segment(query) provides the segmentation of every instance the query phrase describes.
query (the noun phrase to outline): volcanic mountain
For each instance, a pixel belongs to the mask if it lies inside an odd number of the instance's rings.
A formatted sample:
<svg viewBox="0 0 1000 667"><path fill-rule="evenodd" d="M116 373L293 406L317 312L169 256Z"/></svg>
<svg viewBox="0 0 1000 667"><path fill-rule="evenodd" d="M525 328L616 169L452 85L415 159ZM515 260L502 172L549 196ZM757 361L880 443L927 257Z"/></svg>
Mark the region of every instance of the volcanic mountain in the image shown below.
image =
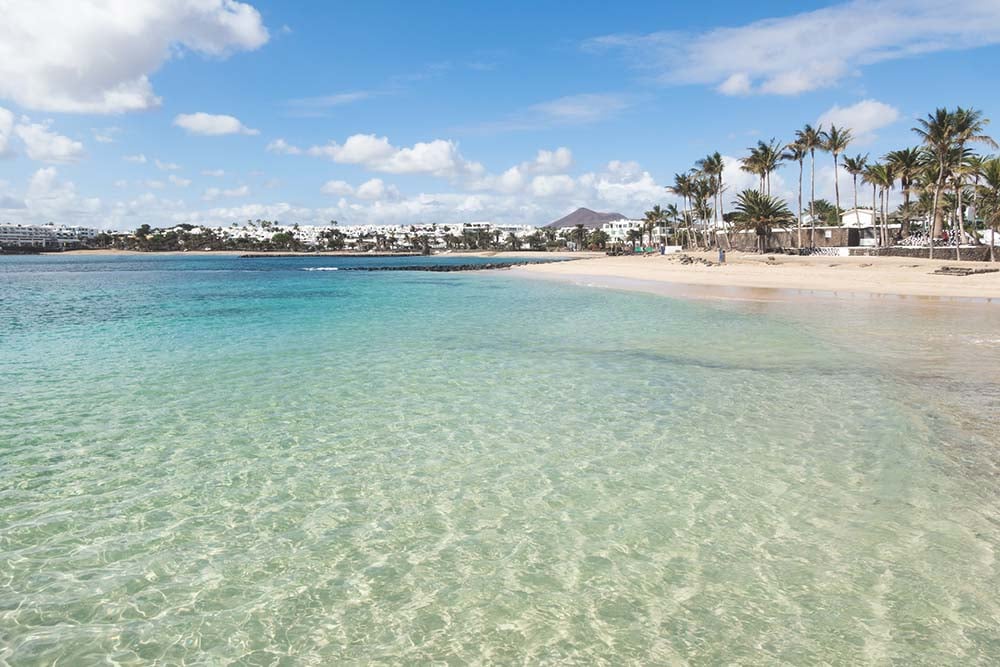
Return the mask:
<svg viewBox="0 0 1000 667"><path fill-rule="evenodd" d="M545 225L546 228L553 228L574 227L579 224L583 224L586 229L595 229L600 228L603 223L615 220L619 220L625 218L622 214L614 212L603 213L594 211L586 208L578 208L578 209L562 218Z"/></svg>

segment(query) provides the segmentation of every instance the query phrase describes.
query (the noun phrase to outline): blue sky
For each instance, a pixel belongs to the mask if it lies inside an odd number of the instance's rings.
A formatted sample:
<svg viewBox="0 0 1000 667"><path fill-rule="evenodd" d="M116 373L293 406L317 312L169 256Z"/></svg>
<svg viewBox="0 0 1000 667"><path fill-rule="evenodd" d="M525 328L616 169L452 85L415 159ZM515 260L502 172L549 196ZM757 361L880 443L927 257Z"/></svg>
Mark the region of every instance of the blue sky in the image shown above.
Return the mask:
<svg viewBox="0 0 1000 667"><path fill-rule="evenodd" d="M710 151L728 156L729 197L755 181L735 163L758 138L788 141L802 124L823 121L852 126L857 139L848 152L876 155L914 143L913 120L939 106L974 106L994 118L1000 110L993 64L1000 61L1000 4L992 0L744 3L566 2L304 3L216 0L45 0L13 3L0 33L0 221L73 223L120 229L185 222L226 225L258 217L313 225L335 219L342 224L483 221L543 224L580 206L637 215L653 204L673 201L663 186ZM828 155L818 157L817 195L832 198L833 170ZM793 199L796 171L788 167L774 181L776 191Z"/></svg>

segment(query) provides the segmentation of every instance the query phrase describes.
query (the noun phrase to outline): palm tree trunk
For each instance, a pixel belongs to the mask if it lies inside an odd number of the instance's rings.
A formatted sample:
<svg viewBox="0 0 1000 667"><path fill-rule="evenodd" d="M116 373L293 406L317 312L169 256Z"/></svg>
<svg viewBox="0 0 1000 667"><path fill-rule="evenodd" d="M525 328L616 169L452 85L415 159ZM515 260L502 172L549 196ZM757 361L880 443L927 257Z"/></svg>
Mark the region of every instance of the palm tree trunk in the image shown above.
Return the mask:
<svg viewBox="0 0 1000 667"><path fill-rule="evenodd" d="M883 188L882 194L883 196L882 202L883 212L883 234L887 248L890 244L890 239L888 225L888 206L889 192L888 188Z"/></svg>
<svg viewBox="0 0 1000 667"><path fill-rule="evenodd" d="M728 233L728 228L725 222L724 217L723 181L723 173L720 169L718 185L719 189L719 215L724 234L724 238L728 249L732 248L731 240ZM724 162L721 168L724 169Z"/></svg>
<svg viewBox="0 0 1000 667"><path fill-rule="evenodd" d="M798 184L798 214L797 237L797 245L798 249L802 249L802 213L803 209L802 202L802 186L804 165L802 160L799 160L800 170Z"/></svg>
<svg viewBox="0 0 1000 667"><path fill-rule="evenodd" d="M938 223L939 205L941 190L943 189L944 163L943 159L939 159L939 174L935 186L933 201L933 207L931 213L929 259L933 259L934 243L935 238L940 232L940 227Z"/></svg>
<svg viewBox="0 0 1000 667"><path fill-rule="evenodd" d="M956 261L960 261L960 247L964 234L964 215L962 197L962 181L960 175L956 180L956 194L958 206L956 220L957 228L957 234L955 238L956 242Z"/></svg>
<svg viewBox="0 0 1000 667"><path fill-rule="evenodd" d="M992 232L990 240L990 259L991 263L996 261L995 256L995 238L997 234L997 224L995 220L991 228Z"/></svg>
<svg viewBox="0 0 1000 667"><path fill-rule="evenodd" d="M815 247L815 214L814 210L815 194L815 156L814 149L810 149L811 161L811 188L810 211L811 222L810 235L810 242L812 247Z"/></svg>
<svg viewBox="0 0 1000 667"><path fill-rule="evenodd" d="M858 197L857 178L857 174L853 174L853 180L854 202L854 207L856 215L856 218L858 218L857 212L858 210Z"/></svg>
<svg viewBox="0 0 1000 667"><path fill-rule="evenodd" d="M877 231L878 237L877 239L879 247L883 245L881 231L878 220L878 215L876 211L876 191L877 189L875 183L872 184L873 189L872 193L873 195L872 202L873 228Z"/></svg>
<svg viewBox="0 0 1000 667"><path fill-rule="evenodd" d="M836 211L839 219L840 214L839 185L839 157L837 153L834 153L833 156L835 168L834 172L835 190L835 201Z"/></svg>

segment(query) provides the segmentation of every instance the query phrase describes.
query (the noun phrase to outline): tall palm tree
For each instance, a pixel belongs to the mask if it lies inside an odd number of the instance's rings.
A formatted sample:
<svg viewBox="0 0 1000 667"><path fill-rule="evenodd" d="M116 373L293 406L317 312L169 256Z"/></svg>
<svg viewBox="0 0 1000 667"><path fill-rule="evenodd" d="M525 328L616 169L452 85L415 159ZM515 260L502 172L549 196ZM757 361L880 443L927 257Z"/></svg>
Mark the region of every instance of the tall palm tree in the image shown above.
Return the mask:
<svg viewBox="0 0 1000 667"><path fill-rule="evenodd" d="M957 134L955 114L944 108L938 108L924 119L918 119L918 126L911 129L920 137L937 164L937 169L931 215L930 233L931 237L929 256L933 258L934 240L941 232L943 224L940 208L941 197L947 173L947 163L949 154L957 142Z"/></svg>
<svg viewBox="0 0 1000 667"><path fill-rule="evenodd" d="M858 176L861 175L867 166L868 154L860 155L853 157L844 157L844 165L845 171L851 175L853 180L854 208L856 212L858 208Z"/></svg>
<svg viewBox="0 0 1000 667"><path fill-rule="evenodd" d="M752 229L756 232L758 244L758 250L762 253L766 252L766 237L770 235L774 226L791 221L794 217L783 200L755 190L745 190L736 197L735 207L736 219L744 229Z"/></svg>
<svg viewBox="0 0 1000 667"><path fill-rule="evenodd" d="M807 124L800 130L796 131L796 139L809 153L811 160L811 183L810 206L811 228L810 239L811 237L811 245L815 246L815 211L813 203L815 200L815 149L822 147L822 125L815 128Z"/></svg>
<svg viewBox="0 0 1000 667"><path fill-rule="evenodd" d="M757 146L749 148L750 156L741 160L743 170L758 175L760 182L760 191L765 194L770 194L770 175L776 170L781 159L781 145L774 138L770 142L758 141Z"/></svg>
<svg viewBox="0 0 1000 667"><path fill-rule="evenodd" d="M648 234L650 246L654 244L653 235L654 229L662 223L665 217L665 213L660 205L655 205L652 209L644 213L644 219L645 229Z"/></svg>
<svg viewBox="0 0 1000 667"><path fill-rule="evenodd" d="M674 177L674 181L673 185L665 187L667 191L682 198L684 205L684 209L682 214L688 230L688 234L690 234L691 221L690 216L690 200L693 193L693 180L690 174L686 173L676 173Z"/></svg>
<svg viewBox="0 0 1000 667"><path fill-rule="evenodd" d="M910 203L912 188L923 167L926 157L923 151L919 148L913 147L892 151L886 154L883 158L900 181L901 190L903 195L903 206L901 224L901 231L904 237L909 235Z"/></svg>
<svg viewBox="0 0 1000 667"><path fill-rule="evenodd" d="M972 204L973 230L977 229L979 214L978 207L979 185L986 163L993 159L992 155L986 156L975 154L968 157L966 163L966 173L972 176L973 182L971 193L972 195ZM976 244L980 243L978 234L974 234Z"/></svg>
<svg viewBox="0 0 1000 667"><path fill-rule="evenodd" d="M801 249L802 245L802 214L803 208L802 193L804 162L805 157L807 153L807 148L799 141L794 141L786 145L785 150L781 157L785 161L797 162L799 167L798 186L797 228L797 248Z"/></svg>
<svg viewBox="0 0 1000 667"><path fill-rule="evenodd" d="M883 241L886 246L890 245L889 231L888 229L889 195L895 183L895 177L889 165L885 164L881 164L876 167L877 183L880 189L880 199L882 223L882 235Z"/></svg>
<svg viewBox="0 0 1000 667"><path fill-rule="evenodd" d="M822 149L833 154L834 165L835 201L838 215L840 214L839 183L839 155L844 152L853 138L850 129L844 128L838 128L831 123L830 129L822 133Z"/></svg>
<svg viewBox="0 0 1000 667"><path fill-rule="evenodd" d="M878 195L878 185L881 180L881 175L879 171L882 166L876 162L867 166L861 174L861 180L867 185L872 186L872 227L878 230L878 210L875 205L875 200ZM882 235L879 233L879 245L882 245Z"/></svg>
<svg viewBox="0 0 1000 667"><path fill-rule="evenodd" d="M714 208L715 222L717 229L723 214L722 211L722 180L724 167L722 155L718 152L715 152L696 162L697 169L703 174L713 181L715 192L713 197L714 203Z"/></svg>
<svg viewBox="0 0 1000 667"><path fill-rule="evenodd" d="M981 172L982 185L978 187L980 203L984 217L991 231L990 238L990 262L996 262L996 254L995 250L997 231L1000 226L1000 159L994 158L984 162Z"/></svg>
<svg viewBox="0 0 1000 667"><path fill-rule="evenodd" d="M664 212L664 221L671 226L671 235L675 237L675 227L679 224L682 219L682 214L675 204L668 204ZM674 240L676 243L676 238Z"/></svg>
<svg viewBox="0 0 1000 667"><path fill-rule="evenodd" d="M967 143L983 143L993 148L998 148L998 143L985 133L985 129L989 122L979 110L958 107L953 114L956 144L960 155L960 160L965 157L964 152ZM957 220L958 232L956 247L956 260L964 233L964 208L962 200L963 181L966 170L959 168L956 172Z"/></svg>

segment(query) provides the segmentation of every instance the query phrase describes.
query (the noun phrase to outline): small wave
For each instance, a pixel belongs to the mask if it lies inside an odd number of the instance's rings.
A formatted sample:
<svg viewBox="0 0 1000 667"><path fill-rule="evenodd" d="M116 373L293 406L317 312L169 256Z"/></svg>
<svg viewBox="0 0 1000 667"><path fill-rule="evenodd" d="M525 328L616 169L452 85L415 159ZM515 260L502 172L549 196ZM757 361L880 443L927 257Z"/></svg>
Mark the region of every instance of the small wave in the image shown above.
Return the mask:
<svg viewBox="0 0 1000 667"><path fill-rule="evenodd" d="M301 270L308 271L335 271L339 270L338 267L309 267Z"/></svg>

